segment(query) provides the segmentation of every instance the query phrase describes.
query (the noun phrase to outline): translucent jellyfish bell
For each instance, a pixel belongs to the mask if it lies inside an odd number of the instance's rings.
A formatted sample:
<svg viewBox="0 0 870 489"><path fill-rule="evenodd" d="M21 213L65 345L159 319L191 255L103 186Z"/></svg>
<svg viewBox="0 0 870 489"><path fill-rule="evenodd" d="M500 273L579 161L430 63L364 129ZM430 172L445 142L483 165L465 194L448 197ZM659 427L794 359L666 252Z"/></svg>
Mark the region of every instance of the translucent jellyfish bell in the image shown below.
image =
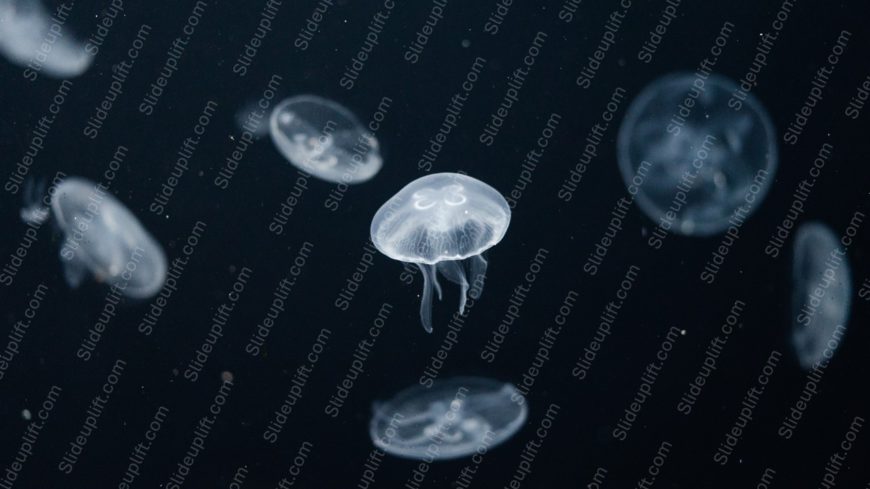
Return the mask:
<svg viewBox="0 0 870 489"><path fill-rule="evenodd" d="M739 110L732 109L728 102L738 86L729 79L714 74L701 82L703 89L699 88L694 74L678 73L658 79L645 88L630 105L618 133L618 159L620 171L627 186L637 186L636 200L641 209L656 223L670 215L674 215L671 230L684 235L708 236L722 232L728 227L730 216L742 208L745 217L757 208L772 183L778 159L775 131L766 110L752 94L747 95Z"/></svg>
<svg viewBox="0 0 870 489"><path fill-rule="evenodd" d="M433 287L440 300L442 295L436 272L461 286L459 311L463 314L468 294L476 300L482 291L487 263L480 254L501 241L509 225L511 212L507 202L497 190L474 178L456 173L436 173L419 178L405 186L376 212L371 224L371 240L378 250L392 259L417 264L422 272L424 282L420 313L424 329L431 334L432 328L431 313Z"/></svg>
<svg viewBox="0 0 870 489"><path fill-rule="evenodd" d="M93 60L93 56L85 50L84 44L74 39L65 27L57 23L45 9L40 0L0 0L0 53L11 62L21 66L27 66L32 63L40 71L57 78L68 78L80 75L89 67Z"/></svg>
<svg viewBox="0 0 870 489"><path fill-rule="evenodd" d="M513 385L485 378L471 377L459 377L436 381L429 389L418 385L402 391L386 402L375 404L370 425L370 435L374 444L383 451L399 457L428 461L452 459L471 455L483 445L489 449L507 440L521 428L526 419L528 410L524 398Z"/></svg>
<svg viewBox="0 0 870 489"><path fill-rule="evenodd" d="M841 335L846 325L850 310L852 289L850 267L845 253L833 232L821 223L812 222L803 225L797 230L793 247L792 343L802 368L807 370L817 363L830 358L839 342L835 334Z"/></svg>
<svg viewBox="0 0 870 489"><path fill-rule="evenodd" d="M245 104L235 113L235 120L237 128L241 134L248 130L255 139L259 139L267 135L270 130L269 113L264 111L256 100Z"/></svg>
<svg viewBox="0 0 870 489"><path fill-rule="evenodd" d="M304 171L329 182L351 184L361 183L370 179L380 170L382 163L377 140L356 118L349 110L334 102L311 94L287 99L276 106L271 113L269 130L273 141L280 152L295 166Z"/></svg>
<svg viewBox="0 0 870 489"><path fill-rule="evenodd" d="M113 197L107 189L83 178L69 177L59 184L51 200L51 213L65 237L60 253L66 281L73 288L78 287L89 272L99 281L115 285L125 295L132 298L143 299L154 295L160 290L166 277L167 267L166 257L161 247L127 208ZM48 210L32 208L22 211L24 219L43 220L48 216Z"/></svg>

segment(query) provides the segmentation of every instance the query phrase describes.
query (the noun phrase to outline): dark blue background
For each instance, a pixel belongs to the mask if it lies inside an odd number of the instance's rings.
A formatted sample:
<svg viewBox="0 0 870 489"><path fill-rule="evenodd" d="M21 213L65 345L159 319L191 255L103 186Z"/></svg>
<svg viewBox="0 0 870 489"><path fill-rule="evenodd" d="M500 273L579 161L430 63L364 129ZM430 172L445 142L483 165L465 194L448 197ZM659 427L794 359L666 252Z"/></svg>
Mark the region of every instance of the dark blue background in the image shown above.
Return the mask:
<svg viewBox="0 0 870 489"><path fill-rule="evenodd" d="M611 4L586 0L570 25L557 20L560 2L515 2L496 37L482 29L496 2L450 3L417 65L401 57L432 6L421 1L398 4L354 88L347 92L337 81L361 43L379 2L345 2L331 7L308 51L294 49L293 40L316 4L286 1L246 77L234 75L231 67L252 34L264 3L212 0L153 115L146 117L136 109L194 3L128 4L89 71L78 78L30 175L49 179L57 171L98 179L119 143L131 150L112 189L174 257L197 219L209 225L152 337L135 332L148 303L126 305L112 323L89 363L75 358L75 349L103 306L106 289L94 283L71 291L63 281L51 226L44 226L13 286L0 289L3 339L39 281L51 290L0 390L0 468L11 462L26 424L19 412L37 407L53 383L65 389L16 487L116 487L130 452L159 404L172 410L135 487L161 487L183 456L196 424L217 392L223 370L234 373L235 388L185 487L227 487L238 466L248 466L247 487L275 487L304 439L315 444L296 487L355 487L372 446L367 432L371 403L414 383L440 344L456 302L456 289L448 286L444 302L436 304L433 335L425 335L418 321L419 276L410 287L399 280L402 265L378 254L348 312L337 310L332 303L360 258L374 211L404 184L422 175L415 166L476 55L489 60L438 160L435 171L465 171L507 194L552 111L563 117L502 242L490 251L488 282L444 368L443 375L480 375L518 383L568 290L577 290L580 298L531 394L528 426L486 456L473 486L502 487L513 476L521 451L550 402L563 408L523 487L585 487L598 466L608 469L605 487L634 487L663 438L674 445L655 487L754 487L765 467L776 469L775 488L815 487L854 415L867 416L867 302L854 297L848 333L794 439L782 440L775 432L806 381L790 349L790 243L776 261L762 254L764 244L784 215L794 190L823 141L836 147L801 220L821 219L839 234L867 200L868 113L853 122L842 111L868 72L867 11L863 2L798 2L755 91L781 134L806 96L810 78L843 28L854 34L798 146L780 145L780 164L768 196L746 224L714 286L703 285L697 276L719 240L670 236L661 251L650 250L642 233L655 225L634 206L597 276L588 276L580 268L608 223L610 208L626 192L616 164L614 125L570 204L556 199L556 192L580 154L582 141L618 84L629 92L617 115L619 119L638 90L662 74L694 69L726 18L737 24L716 72L738 79L748 67L759 34L767 29L779 2L684 2L651 65L634 59L665 3L636 1L589 91L578 88L573 81L600 38ZM349 190L336 213L322 206L331 186L314 178L281 237L266 228L298 175L265 138L249 149L227 191L211 184L237 139L236 110L256 99L274 72L284 77L280 98L309 92L339 101L366 121L384 95L394 100L378 136L386 162L375 179ZM20 156L59 82L43 75L35 84L21 77L21 67L0 64L0 150L4 180ZM696 373L708 342L738 296L749 304L692 416L678 415L674 406ZM736 417L740 400L774 347L785 355L729 465L720 468L710 458ZM614 440L609 433L636 391L641 372L671 325L685 329L626 443ZM261 358L249 357L242 348L266 311L274 288L305 240L316 245ZM178 375L208 331L210 319L243 265L255 272L203 374L195 384ZM322 408L349 366L353 350L385 300L396 308L338 420L325 417ZM638 280L587 380L579 382L569 374L630 263L642 268ZM145 48L97 140L82 136L85 121L108 87L112 65L122 60L141 22L154 27ZM220 105L164 217L148 213L148 204L170 172L176 152L208 99ZM85 409L118 357L129 365L72 475L59 473L56 464L81 426ZM539 29L550 35L493 147L482 146L476 138L504 95L506 81ZM260 437L322 326L332 331L327 347L276 446ZM478 357L538 247L551 252L495 363L487 364ZM21 239L20 196L0 195L3 264ZM861 432L837 487L866 485L867 433ZM377 473L377 487L401 487L417 463L388 456ZM424 487L449 487L467 459L433 464ZM849 253L855 289L867 275L867 225ZM93 28L102 5L81 0L69 22L83 36Z"/></svg>

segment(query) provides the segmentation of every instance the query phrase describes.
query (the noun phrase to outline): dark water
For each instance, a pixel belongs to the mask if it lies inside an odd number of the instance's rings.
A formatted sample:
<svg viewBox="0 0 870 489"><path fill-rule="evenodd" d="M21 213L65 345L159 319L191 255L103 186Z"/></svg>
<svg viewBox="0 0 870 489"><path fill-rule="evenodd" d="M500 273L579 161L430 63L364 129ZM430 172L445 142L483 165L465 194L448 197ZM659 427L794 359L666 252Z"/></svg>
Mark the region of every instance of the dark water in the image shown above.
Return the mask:
<svg viewBox="0 0 870 489"><path fill-rule="evenodd" d="M0 487L118 487L136 475L130 487L584 487L735 488L868 487L867 292L868 115L851 100L868 77L867 7L861 2L639 2L626 9L614 2L417 2L275 3L204 0L142 5L124 1L88 72L65 83L42 74L29 81L22 67L4 62L0 70L2 178L7 185L29 148L41 117L58 112L26 176L50 181L59 172L99 180L122 148L111 188L164 246L170 260L187 260L165 299L118 304L102 329L108 289L93 282L73 291L64 282L57 254L61 238L46 224L0 293L2 347L10 343L16 321L34 315L0 383ZM725 26L727 35L714 71L739 81L750 69L763 33L779 32L751 90L766 107L778 132L779 166L766 199L745 223L710 285L700 278L723 237L693 238L669 234L659 250L647 244L656 224L631 205L594 276L583 266L606 231L616 201L627 194L616 164L615 133L630 101L650 81L669 72L696 70ZM488 253L490 265L485 293L448 337L458 295L452 286L435 309L433 335L423 332L418 315L421 275L372 250L368 240L371 216L400 187L427 172L462 170L513 198L513 218L505 239ZM372 403L423 380L475 374L525 386L530 410L527 423L512 439L476 458L421 464L376 453L367 432ZM364 124L376 118L385 166L372 181L346 190L300 174L263 138L228 164L242 136L235 115L270 89L271 105L288 96L312 92L347 105ZM765 253L822 148L830 151L795 223L822 220L838 235L857 232L848 252L854 284L848 329L819 379L801 370L791 347L791 228L777 258ZM27 234L18 216L23 191L2 191L2 266L10 263ZM384 325L340 409L328 407L379 315ZM110 3L78 1L66 24L82 38L93 36ZM138 41L142 47L99 131L88 125ZM796 142L786 134L824 65L833 69ZM609 119L591 160L567 203L563 184L581 159L591 129ZM511 87L517 94L490 145L485 130ZM261 345L252 343L277 294L285 306ZM199 137L178 180L168 183L186 137ZM640 50L661 21L665 32L647 64ZM274 18L259 45L246 50L264 13ZM217 316L220 335L195 364ZM154 88L166 64L174 66L158 97ZM435 156L424 157L441 130L445 137ZM666 358L652 377L646 367L661 353ZM424 27L432 12L442 12L427 38ZM593 343L603 320L610 328L604 342ZM728 320L735 324L723 345L717 339ZM597 69L587 59L606 44ZM157 198L165 184L174 189L168 201ZM542 153L532 165L523 161L533 149ZM507 78L525 65L523 82ZM661 20L669 4L677 16ZM361 49L368 59L353 66Z"/></svg>

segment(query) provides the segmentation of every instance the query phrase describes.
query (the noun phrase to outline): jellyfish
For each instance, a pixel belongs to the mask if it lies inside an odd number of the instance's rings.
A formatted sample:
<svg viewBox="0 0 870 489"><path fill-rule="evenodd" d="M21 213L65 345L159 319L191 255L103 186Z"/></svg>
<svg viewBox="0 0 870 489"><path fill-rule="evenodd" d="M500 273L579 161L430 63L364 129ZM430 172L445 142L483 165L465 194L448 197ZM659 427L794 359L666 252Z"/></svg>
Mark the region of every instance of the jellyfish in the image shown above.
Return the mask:
<svg viewBox="0 0 870 489"><path fill-rule="evenodd" d="M335 183L354 184L365 182L377 174L382 165L378 142L372 133L367 131L351 112L335 102L314 95L305 95L288 98L275 106L271 114L269 130L273 141L280 153L299 169L323 180Z"/></svg>
<svg viewBox="0 0 870 489"><path fill-rule="evenodd" d="M808 370L818 363L827 361L834 352L846 327L850 309L852 289L850 267L845 253L832 231L823 224L816 222L801 225L797 230L793 247L792 294L792 343L802 368Z"/></svg>
<svg viewBox="0 0 870 489"><path fill-rule="evenodd" d="M78 76L87 70L93 60L93 56L85 50L85 45L74 39L64 26L47 12L39 0L0 0L0 53L12 63L22 66L27 66L57 78L68 78Z"/></svg>
<svg viewBox="0 0 870 489"><path fill-rule="evenodd" d="M235 120L237 128L244 138L244 133L248 131L253 139L259 139L265 136L269 133L269 112L265 111L257 101L253 101L245 104L235 113Z"/></svg>
<svg viewBox="0 0 870 489"><path fill-rule="evenodd" d="M161 289L167 273L166 257L161 247L128 209L111 195L106 187L78 177L68 177L59 184L51 198L50 209L42 208L34 201L21 212L22 219L34 221L43 221L51 215L65 237L60 251L65 280L71 288L77 288L90 273L96 280L113 286L127 297L138 299L150 298ZM33 192L26 189L25 194L33 196Z"/></svg>
<svg viewBox="0 0 870 489"><path fill-rule="evenodd" d="M706 80L698 79L694 74L678 73L658 79L645 88L630 105L618 133L617 154L620 173L629 190L637 188L635 199L643 212L654 221L669 220L673 231L688 236L708 236L720 233L728 227L731 216L738 212L745 218L757 208L772 182L778 159L775 131L766 110L752 94L747 94L741 105L732 103L732 95L738 88L734 81L718 75L711 75Z"/></svg>
<svg viewBox="0 0 870 489"><path fill-rule="evenodd" d="M437 274L461 287L459 313L464 313L467 297L477 300L482 289L488 263L480 254L502 240L509 224L511 211L504 197L492 187L472 177L455 173L436 173L419 178L408 184L382 206L373 217L370 230L372 242L380 252L393 259L408 263L416 263L421 270L424 280L420 311L423 327L427 332L432 333L432 298L434 289L440 301L442 293Z"/></svg>
<svg viewBox="0 0 870 489"><path fill-rule="evenodd" d="M525 399L512 384L481 377L457 377L435 381L429 388L418 385L403 390L387 402L373 404L373 416L370 423L370 435L374 445L386 452L399 457L428 461L452 459L471 455L483 445L491 448L504 442L516 433L525 422L528 410Z"/></svg>

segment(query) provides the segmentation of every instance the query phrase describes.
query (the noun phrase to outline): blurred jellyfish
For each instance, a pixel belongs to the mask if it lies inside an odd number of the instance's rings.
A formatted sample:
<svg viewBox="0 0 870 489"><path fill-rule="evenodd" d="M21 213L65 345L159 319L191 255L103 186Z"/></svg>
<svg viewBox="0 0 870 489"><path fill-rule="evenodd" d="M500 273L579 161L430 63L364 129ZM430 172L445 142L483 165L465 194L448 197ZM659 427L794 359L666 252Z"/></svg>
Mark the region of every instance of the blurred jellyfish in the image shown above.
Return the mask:
<svg viewBox="0 0 870 489"><path fill-rule="evenodd" d="M440 301L442 294L436 271L461 287L459 311L463 313L469 291L472 299L477 299L482 291L487 264L481 254L501 240L509 226L511 211L506 201L500 193L488 185L474 178L456 173L437 173L418 178L404 187L378 210L373 218L370 231L373 244L380 252L393 259L418 265L424 278L420 315L424 329L431 333L432 292L434 287Z"/></svg>
<svg viewBox="0 0 870 489"><path fill-rule="evenodd" d="M658 79L645 88L630 105L618 133L618 162L623 179L630 189L635 175L644 175L643 183L635 197L641 209L654 221L662 222L679 234L709 236L726 230L732 215L739 210L743 219L753 212L763 198L772 182L778 159L775 132L767 112L757 99L750 93L736 111L730 101L731 95L738 87L732 80L714 74L705 80L697 79L694 74L677 73Z"/></svg>
<svg viewBox="0 0 870 489"><path fill-rule="evenodd" d="M852 289L850 267L845 253L832 231L821 223L814 222L803 225L797 230L793 247L792 343L802 368L809 370L818 362L827 362L837 346L846 327L850 309Z"/></svg>
<svg viewBox="0 0 870 489"><path fill-rule="evenodd" d="M528 410L524 398L512 384L499 382L491 379L474 377L459 377L435 381L431 387L414 386L400 392L387 402L373 404L373 417L370 423L370 435L374 444L383 451L399 457L428 461L452 459L471 455L482 446L491 448L507 440L519 430L525 422Z"/></svg>
<svg viewBox="0 0 870 489"><path fill-rule="evenodd" d="M38 208L38 203L32 202L30 207L23 210L21 216L26 220L44 221L51 213L65 237L60 253L65 279L70 287L77 288L89 273L97 280L114 286L126 296L137 299L144 299L152 296L160 290L166 277L167 267L166 258L161 247L127 208L113 197L104 186L76 177L69 177L59 184L51 198L51 209Z"/></svg>
<svg viewBox="0 0 870 489"><path fill-rule="evenodd" d="M279 151L297 168L329 182L349 184L362 183L373 177L380 170L382 163L377 140L347 109L334 102L317 96L307 95L288 98L274 108L271 115L269 128L272 139Z"/></svg>
<svg viewBox="0 0 870 489"><path fill-rule="evenodd" d="M259 139L269 133L269 121L267 117L267 112L262 109L256 101L245 104L235 115L236 126L243 135L245 131L250 132L253 139Z"/></svg>
<svg viewBox="0 0 870 489"><path fill-rule="evenodd" d="M93 61L93 56L85 50L85 45L74 39L65 27L63 18L68 14L69 5L61 5L55 16L50 15L39 0L0 0L0 53L12 63L31 68L34 80L37 72L43 72L50 76L61 78L75 77L85 72Z"/></svg>

